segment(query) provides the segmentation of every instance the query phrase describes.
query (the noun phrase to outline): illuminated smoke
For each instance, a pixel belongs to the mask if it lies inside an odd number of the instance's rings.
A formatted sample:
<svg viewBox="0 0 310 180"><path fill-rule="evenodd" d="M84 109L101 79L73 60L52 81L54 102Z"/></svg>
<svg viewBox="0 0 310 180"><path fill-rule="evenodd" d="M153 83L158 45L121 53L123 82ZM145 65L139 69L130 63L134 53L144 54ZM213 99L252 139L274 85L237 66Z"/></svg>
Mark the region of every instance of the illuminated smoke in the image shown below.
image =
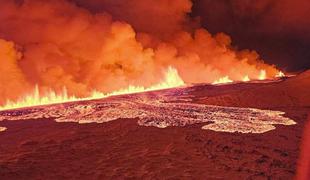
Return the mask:
<svg viewBox="0 0 310 180"><path fill-rule="evenodd" d="M65 86L69 96L85 97L90 96L93 91L106 93L131 86L142 86L147 87L160 82L164 76L164 70L171 66L177 69L182 79L187 83L211 83L227 75L232 80L241 81L246 75L251 79L259 79L261 70L266 71L266 77L273 77L279 72L274 67L263 63L256 52L248 50L237 51L231 45L231 40L229 36L222 33L211 35L206 29L198 28L197 22L185 14L191 11L191 2L187 0L178 0L178 4L171 1L163 0L157 2L137 0L133 1L124 1L122 6L107 5L105 10L99 13L93 13L76 5L72 1L32 0L17 1L9 0L1 0L0 11L0 104L4 104L7 99L15 100L19 97L29 94L36 85L40 86L40 91L47 91L51 89L56 92L61 92ZM125 11L118 11L117 7ZM115 0L116 4L121 2ZM113 1L103 1L111 3Z"/></svg>

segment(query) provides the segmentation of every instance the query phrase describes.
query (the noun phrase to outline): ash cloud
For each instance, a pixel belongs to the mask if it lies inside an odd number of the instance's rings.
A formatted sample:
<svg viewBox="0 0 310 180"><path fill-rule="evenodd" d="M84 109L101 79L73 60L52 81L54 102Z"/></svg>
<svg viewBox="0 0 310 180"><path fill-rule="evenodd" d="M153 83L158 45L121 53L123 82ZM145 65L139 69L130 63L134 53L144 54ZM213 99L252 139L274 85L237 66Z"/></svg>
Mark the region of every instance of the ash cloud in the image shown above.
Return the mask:
<svg viewBox="0 0 310 180"><path fill-rule="evenodd" d="M0 0L0 66L0 95L0 104L9 99L16 99L30 92L33 87L38 84L42 91L52 89L60 92L65 86L70 94L82 97L88 95L94 90L105 92L109 92L132 85L149 86L160 81L163 77L163 72L169 65L177 68L182 78L188 83L211 82L227 75L234 80L241 80L246 75L254 79L258 78L261 69L265 69L270 77L275 75L278 71L272 66L264 63L255 51L245 50L236 50L231 44L231 38L223 33L212 35L206 29L200 28L198 21L188 16L191 11L192 2L188 0L181 0L177 2L165 0L155 1L146 0L122 1L78 1L26 0L22 1L6 0ZM101 9L90 9L92 2L94 7L101 7ZM97 6L96 2L103 4Z"/></svg>

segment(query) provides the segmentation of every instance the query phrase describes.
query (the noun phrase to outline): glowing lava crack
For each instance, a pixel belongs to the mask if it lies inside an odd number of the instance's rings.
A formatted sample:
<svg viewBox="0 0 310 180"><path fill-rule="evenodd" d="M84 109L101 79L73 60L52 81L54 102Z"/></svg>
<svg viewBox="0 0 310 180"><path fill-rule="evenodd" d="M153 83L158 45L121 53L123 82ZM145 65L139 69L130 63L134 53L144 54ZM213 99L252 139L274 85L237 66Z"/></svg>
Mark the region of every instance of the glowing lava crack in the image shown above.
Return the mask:
<svg viewBox="0 0 310 180"><path fill-rule="evenodd" d="M4 131L8 128L2 127L0 127L0 132L3 131Z"/></svg>
<svg viewBox="0 0 310 180"><path fill-rule="evenodd" d="M173 126L184 126L199 123L211 123L202 127L202 129L225 132L258 133L263 133L275 129L275 125L279 124L284 125L290 125L297 124L292 120L282 116L285 112L248 108L226 107L198 104L191 102L191 97L188 93L188 88L180 88L161 91L149 92L111 97L98 100L75 102L45 106L28 108L17 110L4 111L0 112L0 120L21 120L47 118L53 118L58 122L97 123L101 123L119 119L138 119L138 124L142 126L152 126L162 128Z"/></svg>

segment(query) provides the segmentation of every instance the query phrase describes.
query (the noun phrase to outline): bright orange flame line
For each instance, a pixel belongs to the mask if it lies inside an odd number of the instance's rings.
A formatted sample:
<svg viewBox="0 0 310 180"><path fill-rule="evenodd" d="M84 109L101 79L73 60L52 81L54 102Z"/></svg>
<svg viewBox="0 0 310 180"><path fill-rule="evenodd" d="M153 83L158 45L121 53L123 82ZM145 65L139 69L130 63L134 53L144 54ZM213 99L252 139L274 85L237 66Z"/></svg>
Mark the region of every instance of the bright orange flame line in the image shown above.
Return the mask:
<svg viewBox="0 0 310 180"><path fill-rule="evenodd" d="M130 94L135 93L150 91L165 89L183 86L185 85L184 81L180 77L176 69L172 67L168 67L167 71L165 75L165 79L162 82L146 88L142 86L130 86L127 88L116 91L106 94L97 91L93 91L91 96L84 98L80 98L73 96L69 96L65 87L62 92L62 93L57 95L54 91L51 91L44 96L40 96L39 88L36 85L34 92L31 94L22 98L22 99L16 102L12 101L8 101L5 105L0 107L0 111L3 110L15 109L27 107L55 104L68 102L81 101L97 99L118 95Z"/></svg>
<svg viewBox="0 0 310 180"><path fill-rule="evenodd" d="M124 89L105 94L101 92L95 91L92 92L91 96L85 98L81 98L73 96L69 96L65 87L60 95L53 91L48 92L46 95L42 96L40 94L39 87L35 86L33 93L22 98L16 102L8 100L4 106L0 106L0 111L3 110L15 109L27 107L55 104L69 102L91 100L104 98L112 96L144 92L157 90L166 89L183 86L186 85L179 75L177 70L172 67L168 67L168 68L165 74L165 79L161 82L150 87L136 86L130 86ZM230 76L225 76L216 81L212 82L213 85L230 83L235 82L228 77ZM258 79L261 80L266 80L266 71L261 69ZM282 72L280 70L276 77L285 77L285 74ZM246 82L251 80L247 75L241 80Z"/></svg>

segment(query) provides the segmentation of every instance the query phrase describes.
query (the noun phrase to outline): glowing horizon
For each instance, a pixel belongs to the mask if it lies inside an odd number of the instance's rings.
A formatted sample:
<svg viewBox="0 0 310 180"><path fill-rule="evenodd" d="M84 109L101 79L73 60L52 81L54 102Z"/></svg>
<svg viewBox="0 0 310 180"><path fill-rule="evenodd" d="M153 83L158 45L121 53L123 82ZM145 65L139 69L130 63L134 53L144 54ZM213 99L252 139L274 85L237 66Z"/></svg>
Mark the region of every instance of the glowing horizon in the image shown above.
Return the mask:
<svg viewBox="0 0 310 180"><path fill-rule="evenodd" d="M84 101L98 99L119 95L138 93L166 89L180 87L185 85L184 81L180 77L177 70L170 65L165 73L165 76L164 80L160 82L149 87L137 86L133 86L131 85L126 88L111 92L106 94L98 91L93 91L89 97L82 98L74 96L69 96L66 88L64 87L62 92L59 94L52 90L42 96L39 89L39 85L36 85L32 93L21 98L16 102L8 100L4 106L0 106L0 111L7 110L23 108L30 107L55 104L73 102L80 101Z"/></svg>

